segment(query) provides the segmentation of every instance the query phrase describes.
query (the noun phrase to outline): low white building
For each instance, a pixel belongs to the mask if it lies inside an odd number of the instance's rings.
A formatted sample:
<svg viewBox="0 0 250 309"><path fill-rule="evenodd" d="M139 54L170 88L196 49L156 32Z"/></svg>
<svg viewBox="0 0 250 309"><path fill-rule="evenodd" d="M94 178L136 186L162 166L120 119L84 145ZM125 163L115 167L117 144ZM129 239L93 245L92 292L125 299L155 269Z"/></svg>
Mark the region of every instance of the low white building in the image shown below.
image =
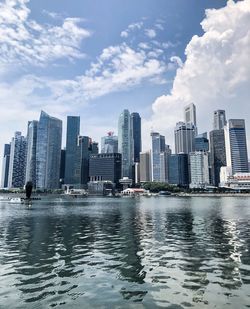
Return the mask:
<svg viewBox="0 0 250 309"><path fill-rule="evenodd" d="M189 154L190 166L190 173L191 179L190 188L205 188L208 184L209 186L209 166L208 153L203 151L195 151L197 152L192 152Z"/></svg>
<svg viewBox="0 0 250 309"><path fill-rule="evenodd" d="M220 184L220 187L229 188L233 190L250 190L250 173L237 173L233 175L229 172L224 180L223 178ZM223 173L223 171L220 172Z"/></svg>

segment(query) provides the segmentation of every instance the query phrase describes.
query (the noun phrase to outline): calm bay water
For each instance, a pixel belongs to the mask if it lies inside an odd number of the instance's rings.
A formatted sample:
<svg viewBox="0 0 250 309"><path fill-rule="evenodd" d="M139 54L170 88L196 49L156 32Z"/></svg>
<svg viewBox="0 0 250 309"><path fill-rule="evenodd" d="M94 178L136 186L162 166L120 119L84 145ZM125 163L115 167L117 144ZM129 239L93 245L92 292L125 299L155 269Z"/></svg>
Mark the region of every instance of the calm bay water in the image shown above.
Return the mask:
<svg viewBox="0 0 250 309"><path fill-rule="evenodd" d="M23 205L13 205L0 201L0 308L167 308L171 309L190 308L250 308L250 198L232 197L211 198L199 197L185 198L157 197L145 198L88 198L72 202L59 199L45 199L35 202L30 209Z"/></svg>

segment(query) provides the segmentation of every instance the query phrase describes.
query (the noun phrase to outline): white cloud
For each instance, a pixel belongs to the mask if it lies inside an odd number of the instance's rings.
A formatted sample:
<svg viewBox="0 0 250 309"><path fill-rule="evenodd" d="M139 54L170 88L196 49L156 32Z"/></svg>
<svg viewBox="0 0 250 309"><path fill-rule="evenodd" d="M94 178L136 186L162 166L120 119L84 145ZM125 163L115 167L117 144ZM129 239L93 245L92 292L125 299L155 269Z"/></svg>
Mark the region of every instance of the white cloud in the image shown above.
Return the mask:
<svg viewBox="0 0 250 309"><path fill-rule="evenodd" d="M217 9L210 9L206 11L206 16L201 25L204 31L202 36L194 36L185 49L186 61L177 71L173 84L171 94L162 96L156 99L152 106L153 110L153 115L150 121L144 125L159 130L167 136L167 140L173 144L173 130L176 122L182 118L183 112L183 107L188 103L193 102L197 105L198 119L198 124L200 131L211 130L212 118L212 113L215 109L222 108L226 109L228 118L246 118L247 122L247 127L250 128L250 112L249 107L250 87L250 63L249 59L250 51L250 0L235 2L229 0L225 8ZM179 59L175 57L176 62Z"/></svg>
<svg viewBox="0 0 250 309"><path fill-rule="evenodd" d="M70 59L81 58L85 55L80 50L80 45L82 40L92 35L89 31L79 26L79 25L82 20L77 18L67 18L63 19L61 24L57 26L45 24L40 24L30 18L30 11L27 5L30 0L4 0L6 1L0 4L0 65L15 64L15 65L22 64L42 65L53 60L66 57Z"/></svg>
<svg viewBox="0 0 250 309"><path fill-rule="evenodd" d="M152 39L153 38L157 37L156 36L156 31L153 29L145 29L145 32L146 36L147 36Z"/></svg>
<svg viewBox="0 0 250 309"><path fill-rule="evenodd" d="M128 26L126 30L125 28L125 30L121 32L121 37L123 38L127 38L130 34L131 33L135 31L136 30L140 30L143 26L144 25L143 22L136 22L138 23L133 23Z"/></svg>

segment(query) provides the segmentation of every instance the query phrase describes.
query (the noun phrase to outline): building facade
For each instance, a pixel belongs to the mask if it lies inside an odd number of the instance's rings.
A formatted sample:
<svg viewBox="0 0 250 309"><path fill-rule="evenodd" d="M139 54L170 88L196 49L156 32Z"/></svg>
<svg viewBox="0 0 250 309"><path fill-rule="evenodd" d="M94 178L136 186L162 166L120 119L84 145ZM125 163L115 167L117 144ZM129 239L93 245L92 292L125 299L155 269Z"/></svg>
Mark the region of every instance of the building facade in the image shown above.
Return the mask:
<svg viewBox="0 0 250 309"><path fill-rule="evenodd" d="M151 159L152 169L151 167L152 175L152 181L154 181L159 182L161 178L161 169L160 158L160 154L165 151L165 137L161 135L157 132L151 132L151 155Z"/></svg>
<svg viewBox="0 0 250 309"><path fill-rule="evenodd" d="M248 158L246 138L246 134L245 123L244 119L230 119L227 124L224 128L225 139L226 151L226 158L227 166L230 166L232 170L232 174L239 173L248 173Z"/></svg>
<svg viewBox="0 0 250 309"><path fill-rule="evenodd" d="M208 184L209 186L209 168L208 153L203 151L197 151L189 154L190 166L190 171L191 179L190 188L205 188Z"/></svg>
<svg viewBox="0 0 250 309"><path fill-rule="evenodd" d="M205 133L197 135L195 138L195 151L203 151L208 152L209 150L209 141L207 137L207 133L205 131Z"/></svg>
<svg viewBox="0 0 250 309"><path fill-rule="evenodd" d="M38 121L34 120L28 122L27 137L27 150L26 167L26 171L25 182L31 181L33 185L34 188L36 188L36 164L37 144L37 135Z"/></svg>
<svg viewBox="0 0 250 309"><path fill-rule="evenodd" d="M190 123L179 122L176 124L175 131L175 152L176 154L183 153L187 154L194 151L195 147L195 128L194 124Z"/></svg>
<svg viewBox="0 0 250 309"><path fill-rule="evenodd" d="M226 166L226 160L225 139L224 132L223 128L218 130L214 130L210 132L210 142L211 172L211 181L212 185L218 187L220 182L220 173L221 167Z"/></svg>
<svg viewBox="0 0 250 309"><path fill-rule="evenodd" d="M118 126L118 152L122 154L122 177L127 177L131 178L132 176L133 151L132 142L132 138L131 119L130 114L128 110L124 110L120 115L119 117Z"/></svg>
<svg viewBox="0 0 250 309"><path fill-rule="evenodd" d="M59 188L60 166L61 154L62 132L62 121L54 117L52 117L43 111L41 111L40 118L38 123L37 136L37 140L36 171L36 180L37 188L42 189L55 189Z"/></svg>
<svg viewBox="0 0 250 309"><path fill-rule="evenodd" d="M224 127L226 124L226 117L225 110L216 110L215 112L214 110L213 121L213 130L219 130L224 129Z"/></svg>
<svg viewBox="0 0 250 309"><path fill-rule="evenodd" d="M79 168L77 165L79 162L78 163L77 153L78 141L78 137L80 133L80 117L78 116L68 116L67 119L67 124L66 143L66 147L65 168L65 183L68 184L76 184L78 181L78 177L77 172Z"/></svg>
<svg viewBox="0 0 250 309"><path fill-rule="evenodd" d="M27 144L26 137L22 136L21 132L15 132L15 136L13 137L11 142L10 159L9 168L8 183L8 187L11 188L20 188L24 186L25 185L25 181L26 159L26 150Z"/></svg>
<svg viewBox="0 0 250 309"><path fill-rule="evenodd" d="M8 179L9 171L10 155L11 145L9 144L5 144L4 147L4 152L2 164L2 171L1 184L1 188L7 188L8 186Z"/></svg>
<svg viewBox="0 0 250 309"><path fill-rule="evenodd" d="M139 114L140 113L134 112L132 113L131 114L131 121L132 139L133 163L140 162L141 143L141 118Z"/></svg>
<svg viewBox="0 0 250 309"><path fill-rule="evenodd" d="M189 183L189 171L188 156L189 155L181 153L183 154L175 154L169 155L168 160L168 180L169 184L177 185L183 187L188 187Z"/></svg>
<svg viewBox="0 0 250 309"><path fill-rule="evenodd" d="M115 184L118 185L121 178L121 172L122 158L121 154L117 153L103 153L99 154L94 154L90 155L89 166L89 171L90 181L110 181Z"/></svg>
<svg viewBox="0 0 250 309"><path fill-rule="evenodd" d="M113 134L115 133L111 132L108 132L107 136L102 137L101 140L101 153L118 153L118 137Z"/></svg>
<svg viewBox="0 0 250 309"><path fill-rule="evenodd" d="M150 182L152 178L151 173L151 155L149 151L147 152L141 152L140 155L140 181L141 183L146 182Z"/></svg>

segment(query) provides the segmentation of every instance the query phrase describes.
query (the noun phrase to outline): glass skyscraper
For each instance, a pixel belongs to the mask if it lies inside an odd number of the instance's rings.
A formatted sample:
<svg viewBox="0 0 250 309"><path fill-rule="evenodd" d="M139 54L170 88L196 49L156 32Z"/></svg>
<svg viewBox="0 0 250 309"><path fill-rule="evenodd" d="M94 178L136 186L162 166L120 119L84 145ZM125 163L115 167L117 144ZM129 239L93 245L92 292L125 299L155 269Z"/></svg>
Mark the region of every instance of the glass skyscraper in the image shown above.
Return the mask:
<svg viewBox="0 0 250 309"><path fill-rule="evenodd" d="M115 133L111 132L108 132L108 135L101 138L101 153L118 153L118 137L113 134Z"/></svg>
<svg viewBox="0 0 250 309"><path fill-rule="evenodd" d="M134 164L136 162L140 162L141 143L141 118L139 114L140 113L134 112L132 113L131 114L131 124L132 134L133 160Z"/></svg>
<svg viewBox="0 0 250 309"><path fill-rule="evenodd" d="M226 117L225 110L218 110L214 111L213 125L213 129L216 130L218 130L223 129L226 124Z"/></svg>
<svg viewBox="0 0 250 309"><path fill-rule="evenodd" d="M152 144L151 156L152 172L152 181L161 181L161 174L160 167L161 169L160 158L160 154L165 151L165 137L161 135L157 132L151 132Z"/></svg>
<svg viewBox="0 0 250 309"><path fill-rule="evenodd" d="M80 117L78 116L68 116L67 119L67 125L66 146L65 168L65 183L68 184L76 184L78 183L78 179L77 170L79 169L77 157L78 137L80 133Z"/></svg>
<svg viewBox="0 0 250 309"><path fill-rule="evenodd" d="M8 179L9 171L10 153L10 148L11 148L10 144L5 144L4 147L4 153L2 165L2 173L1 184L1 188L7 188L8 186Z"/></svg>
<svg viewBox="0 0 250 309"><path fill-rule="evenodd" d="M26 171L25 182L30 181L32 182L34 188L36 188L36 157L37 137L37 133L38 121L34 120L28 122L27 139L27 150L26 167Z"/></svg>
<svg viewBox="0 0 250 309"><path fill-rule="evenodd" d="M183 154L175 154L169 155L168 160L168 183L176 185L186 187L189 185L189 171L188 166L189 168L188 161L188 154L187 154L181 153Z"/></svg>
<svg viewBox="0 0 250 309"><path fill-rule="evenodd" d="M181 153L185 153L187 154L194 151L195 147L195 138L196 130L194 124L190 123L179 122L176 124L175 131L175 152L176 154Z"/></svg>
<svg viewBox="0 0 250 309"><path fill-rule="evenodd" d="M41 111L40 118L38 123L37 136L37 145L36 168L36 178L37 188L44 189L55 189L59 187L60 165L61 150L62 134L62 121L54 117L52 117L43 111Z"/></svg>
<svg viewBox="0 0 250 309"><path fill-rule="evenodd" d="M131 123L131 119L129 111L126 109L120 114L118 124L118 152L122 154L122 177L127 177L131 178L132 176L132 162L133 158L132 143L132 134Z"/></svg>
<svg viewBox="0 0 250 309"><path fill-rule="evenodd" d="M248 172L248 158L246 138L245 122L244 119L230 119L225 127L225 136L226 152L226 156L227 166L231 166L232 174Z"/></svg>
<svg viewBox="0 0 250 309"><path fill-rule="evenodd" d="M24 186L25 182L26 157L26 148L27 144L26 139L25 137L21 135L21 132L15 132L15 136L12 139L11 143L10 162L9 166L8 187L11 188L20 188Z"/></svg>

